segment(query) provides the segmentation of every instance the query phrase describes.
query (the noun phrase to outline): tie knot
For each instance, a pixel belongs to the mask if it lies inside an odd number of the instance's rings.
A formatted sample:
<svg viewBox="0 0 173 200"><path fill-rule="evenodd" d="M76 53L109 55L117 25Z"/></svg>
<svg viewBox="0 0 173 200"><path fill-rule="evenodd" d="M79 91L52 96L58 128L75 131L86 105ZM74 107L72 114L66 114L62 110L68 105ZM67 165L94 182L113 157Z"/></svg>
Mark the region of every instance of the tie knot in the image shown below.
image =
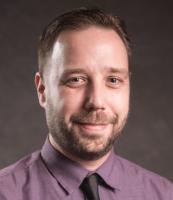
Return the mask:
<svg viewBox="0 0 173 200"><path fill-rule="evenodd" d="M94 174L90 174L92 175L86 177L83 181L81 185L81 188L85 196L88 200L99 200L98 189L98 176L95 172Z"/></svg>

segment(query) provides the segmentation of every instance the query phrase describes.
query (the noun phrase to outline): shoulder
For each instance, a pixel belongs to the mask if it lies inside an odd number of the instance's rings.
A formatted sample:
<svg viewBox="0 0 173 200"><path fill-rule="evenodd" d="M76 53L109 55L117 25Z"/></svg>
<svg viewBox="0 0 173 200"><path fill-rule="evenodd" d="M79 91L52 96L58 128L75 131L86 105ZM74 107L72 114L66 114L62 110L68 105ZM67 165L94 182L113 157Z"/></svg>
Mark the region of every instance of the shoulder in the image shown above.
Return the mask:
<svg viewBox="0 0 173 200"><path fill-rule="evenodd" d="M32 169L37 169L40 161L40 152L38 151L26 156L15 163L1 170L0 171L0 199L5 200L7 195L9 198L10 196L10 194L16 195L17 198L17 193L18 193L22 185L24 185L26 181L27 181L29 176L32 176L32 173L35 171Z"/></svg>
<svg viewBox="0 0 173 200"><path fill-rule="evenodd" d="M24 157L13 164L8 166L8 167L5 168L0 170L0 181L5 178L11 176L11 175L16 173L17 175L19 171L20 172L27 170L31 165L33 165L39 158L39 156L40 152L38 151L36 152L35 152L31 154Z"/></svg>
<svg viewBox="0 0 173 200"><path fill-rule="evenodd" d="M152 196L153 194L154 198L156 196L164 197L163 198L159 198L165 200L172 199L173 197L173 183L167 179L163 177L140 166L130 161L119 156L115 155L114 159L118 166L122 174L122 184L127 184L136 185L136 187L140 188L140 190L144 191Z"/></svg>

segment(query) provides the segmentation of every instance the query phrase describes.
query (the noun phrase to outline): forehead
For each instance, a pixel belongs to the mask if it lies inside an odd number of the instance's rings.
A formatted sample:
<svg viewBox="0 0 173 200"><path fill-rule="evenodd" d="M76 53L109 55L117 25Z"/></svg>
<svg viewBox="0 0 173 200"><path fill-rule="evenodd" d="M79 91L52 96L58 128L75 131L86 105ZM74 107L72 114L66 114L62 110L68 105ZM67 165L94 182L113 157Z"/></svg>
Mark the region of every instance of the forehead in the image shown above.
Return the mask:
<svg viewBox="0 0 173 200"><path fill-rule="evenodd" d="M63 64L63 70L70 68L89 68L93 70L96 69L107 68L105 67L112 68L121 68L128 69L128 57L125 45L119 36L114 30L100 27L92 26L86 29L75 31L65 31L60 34L57 40L54 45L51 58L52 58L52 63L56 68Z"/></svg>
<svg viewBox="0 0 173 200"><path fill-rule="evenodd" d="M83 47L89 47L90 44L92 48L99 46L99 48L104 45L106 44L110 44L111 43L113 47L113 45L118 46L127 53L125 45L123 41L117 33L113 29L96 26L90 26L84 29L78 30L65 31L61 32L54 46L54 48L57 42L58 42L69 48L79 47L78 48L85 46ZM99 45L100 43L100 47Z"/></svg>

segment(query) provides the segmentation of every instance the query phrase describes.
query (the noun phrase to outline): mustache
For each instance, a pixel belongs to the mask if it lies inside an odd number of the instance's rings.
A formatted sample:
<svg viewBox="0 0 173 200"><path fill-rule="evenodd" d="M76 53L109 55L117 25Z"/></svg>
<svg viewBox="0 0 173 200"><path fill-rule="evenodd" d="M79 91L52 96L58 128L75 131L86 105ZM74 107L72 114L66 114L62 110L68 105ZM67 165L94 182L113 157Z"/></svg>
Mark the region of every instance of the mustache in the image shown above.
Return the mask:
<svg viewBox="0 0 173 200"><path fill-rule="evenodd" d="M71 116L71 121L75 123L84 124L116 124L118 120L118 116L117 115L113 116L109 116L108 114L103 111L95 111L89 112L83 111L79 113L75 113L75 114Z"/></svg>

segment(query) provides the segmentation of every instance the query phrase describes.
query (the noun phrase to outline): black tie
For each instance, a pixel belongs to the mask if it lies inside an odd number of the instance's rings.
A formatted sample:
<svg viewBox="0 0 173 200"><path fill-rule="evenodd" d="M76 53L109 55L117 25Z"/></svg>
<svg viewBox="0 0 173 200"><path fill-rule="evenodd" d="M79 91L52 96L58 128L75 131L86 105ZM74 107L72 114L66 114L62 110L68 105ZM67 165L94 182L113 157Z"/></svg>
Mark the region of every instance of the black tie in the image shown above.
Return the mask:
<svg viewBox="0 0 173 200"><path fill-rule="evenodd" d="M97 174L93 174L91 175L86 177L83 181L81 185L81 188L87 200L100 200L98 192L98 178Z"/></svg>

